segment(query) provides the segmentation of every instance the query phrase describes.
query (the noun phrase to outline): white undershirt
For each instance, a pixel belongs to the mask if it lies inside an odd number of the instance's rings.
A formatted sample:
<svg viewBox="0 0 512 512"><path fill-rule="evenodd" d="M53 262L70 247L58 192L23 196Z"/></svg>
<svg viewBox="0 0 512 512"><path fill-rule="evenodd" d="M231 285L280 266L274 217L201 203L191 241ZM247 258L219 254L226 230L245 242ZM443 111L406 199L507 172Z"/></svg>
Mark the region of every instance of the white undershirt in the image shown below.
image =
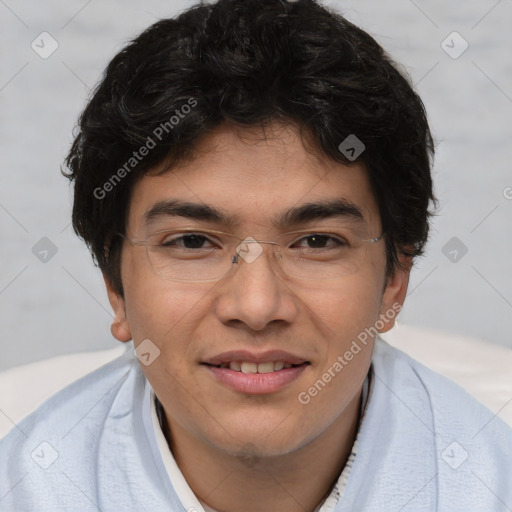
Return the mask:
<svg viewBox="0 0 512 512"><path fill-rule="evenodd" d="M188 512L217 512L206 504L199 501L191 489L184 477L175 460L171 451L168 446L167 441L162 431L156 410L154 392L148 383L150 391L150 397L151 419L159 450L169 478L174 489L184 508ZM356 456L358 439L358 432L350 455L337 481L333 487L328 497L316 508L314 512L332 512L339 501L345 488L352 465ZM362 420L368 401L369 391L372 381L372 367L363 385L361 421Z"/></svg>

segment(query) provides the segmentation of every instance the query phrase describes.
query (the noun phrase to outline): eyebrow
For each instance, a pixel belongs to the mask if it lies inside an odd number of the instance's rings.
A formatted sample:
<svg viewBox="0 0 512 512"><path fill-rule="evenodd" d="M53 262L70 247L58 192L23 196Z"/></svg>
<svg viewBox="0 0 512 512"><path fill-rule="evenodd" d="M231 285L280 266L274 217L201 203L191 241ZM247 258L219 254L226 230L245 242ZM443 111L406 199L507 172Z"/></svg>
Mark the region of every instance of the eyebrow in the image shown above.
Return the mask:
<svg viewBox="0 0 512 512"><path fill-rule="evenodd" d="M282 214L277 221L277 225L281 227L305 223L315 220L335 218L345 218L354 221L364 221L364 216L360 208L353 203L344 199L336 199L304 204L290 209Z"/></svg>
<svg viewBox="0 0 512 512"><path fill-rule="evenodd" d="M344 199L322 201L306 203L289 209L277 217L275 224L281 228L321 219L342 218L354 221L364 221L364 216L360 208L353 203ZM232 227L240 223L235 217L218 208L202 203L196 203L177 200L167 200L158 202L145 212L144 217L146 223L162 217L182 217L194 220L208 221Z"/></svg>
<svg viewBox="0 0 512 512"><path fill-rule="evenodd" d="M195 220L200 220L214 222L229 225L234 224L234 218L217 208L201 203L186 202L179 200L170 200L166 201L158 201L152 208L145 212L144 217L146 224L160 217L169 217L176 216L183 217Z"/></svg>

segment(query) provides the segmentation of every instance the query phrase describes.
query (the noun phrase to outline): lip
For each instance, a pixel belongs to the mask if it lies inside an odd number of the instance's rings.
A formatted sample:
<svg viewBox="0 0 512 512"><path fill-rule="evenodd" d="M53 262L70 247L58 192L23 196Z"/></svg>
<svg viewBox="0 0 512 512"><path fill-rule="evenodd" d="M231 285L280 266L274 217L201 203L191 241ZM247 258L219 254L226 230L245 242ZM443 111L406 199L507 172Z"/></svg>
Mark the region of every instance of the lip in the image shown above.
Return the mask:
<svg viewBox="0 0 512 512"><path fill-rule="evenodd" d="M235 391L246 394L259 395L274 393L282 389L300 377L305 369L309 366L309 362L303 362L296 366L269 373L244 373L226 368L221 368L207 364L202 365L217 381ZM244 361L253 362L264 362L262 361L248 361L248 359L243 359Z"/></svg>
<svg viewBox="0 0 512 512"><path fill-rule="evenodd" d="M228 363L232 361L241 361L255 363L272 362L281 361L295 365L301 365L309 361L291 353L280 350L270 350L260 353L256 353L252 351L242 350L225 352L203 361L201 363L213 366L217 366L224 363Z"/></svg>

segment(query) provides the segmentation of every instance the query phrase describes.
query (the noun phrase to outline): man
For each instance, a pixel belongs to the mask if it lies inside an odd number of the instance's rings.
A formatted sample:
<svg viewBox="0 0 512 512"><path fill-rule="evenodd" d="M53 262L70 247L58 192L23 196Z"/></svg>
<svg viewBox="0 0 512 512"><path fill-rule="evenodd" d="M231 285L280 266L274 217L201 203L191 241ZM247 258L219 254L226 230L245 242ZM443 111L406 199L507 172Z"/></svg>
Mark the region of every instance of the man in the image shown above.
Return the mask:
<svg viewBox="0 0 512 512"><path fill-rule="evenodd" d="M433 145L422 102L388 56L368 34L311 0L220 0L153 25L115 56L83 114L67 163L75 188L73 219L75 230L87 243L104 276L115 318L111 328L115 339L135 345L120 358L66 388L32 414L0 444L0 510L201 511L406 511L509 510L512 505L510 429L455 385L377 339L377 333L389 330L405 298L411 266L427 240L430 203L433 199L430 169ZM463 462L455 468L440 457L445 450ZM35 450L49 463L35 466L32 454Z"/></svg>

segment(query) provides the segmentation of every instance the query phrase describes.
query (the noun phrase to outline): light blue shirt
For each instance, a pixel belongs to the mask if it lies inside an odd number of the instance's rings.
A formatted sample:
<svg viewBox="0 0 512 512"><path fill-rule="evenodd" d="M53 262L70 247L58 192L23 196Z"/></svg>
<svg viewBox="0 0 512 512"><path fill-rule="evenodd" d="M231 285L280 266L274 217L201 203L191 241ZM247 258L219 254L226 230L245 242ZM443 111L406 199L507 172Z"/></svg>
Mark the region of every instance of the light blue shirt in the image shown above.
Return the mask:
<svg viewBox="0 0 512 512"><path fill-rule="evenodd" d="M357 452L342 496L334 507L334 511L417 512L499 512L512 510L512 429L458 386L378 339L372 359L373 379L365 415L360 426ZM0 443L0 512L48 512L73 511L130 512L185 511L167 472L153 427L147 382L137 360L130 349L124 355L69 386L50 399L9 433Z"/></svg>

